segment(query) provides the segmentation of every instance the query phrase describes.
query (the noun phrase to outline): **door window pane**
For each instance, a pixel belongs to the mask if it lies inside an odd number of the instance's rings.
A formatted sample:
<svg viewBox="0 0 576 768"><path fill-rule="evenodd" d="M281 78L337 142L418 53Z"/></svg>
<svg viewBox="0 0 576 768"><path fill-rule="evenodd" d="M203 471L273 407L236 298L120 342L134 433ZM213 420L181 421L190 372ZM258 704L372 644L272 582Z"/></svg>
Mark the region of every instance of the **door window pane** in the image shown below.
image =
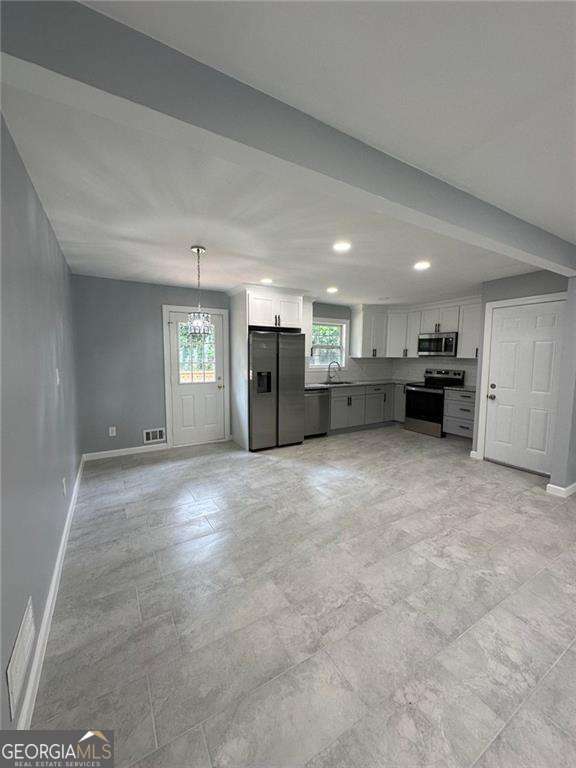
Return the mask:
<svg viewBox="0 0 576 768"><path fill-rule="evenodd" d="M216 381L215 358L215 334L213 324L211 333L207 334L189 335L187 322L178 322L178 348L179 384L194 383L210 383Z"/></svg>

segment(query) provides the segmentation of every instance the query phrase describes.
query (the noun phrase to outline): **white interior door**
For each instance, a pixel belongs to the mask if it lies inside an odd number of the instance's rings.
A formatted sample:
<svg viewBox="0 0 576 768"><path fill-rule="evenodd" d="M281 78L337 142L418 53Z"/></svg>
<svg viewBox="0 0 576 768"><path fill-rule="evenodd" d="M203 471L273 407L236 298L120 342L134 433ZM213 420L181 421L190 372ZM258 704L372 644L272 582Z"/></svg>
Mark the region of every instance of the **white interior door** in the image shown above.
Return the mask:
<svg viewBox="0 0 576 768"><path fill-rule="evenodd" d="M226 438L225 399L224 356L224 314L210 313L213 332L207 335L189 336L187 332L187 313L171 311L169 315L171 403L173 445L178 446L197 444L220 440Z"/></svg>
<svg viewBox="0 0 576 768"><path fill-rule="evenodd" d="M486 428L485 457L521 468L548 474L551 470L551 454L557 406L562 316L564 301L553 301L540 303L498 308L493 309Z"/></svg>

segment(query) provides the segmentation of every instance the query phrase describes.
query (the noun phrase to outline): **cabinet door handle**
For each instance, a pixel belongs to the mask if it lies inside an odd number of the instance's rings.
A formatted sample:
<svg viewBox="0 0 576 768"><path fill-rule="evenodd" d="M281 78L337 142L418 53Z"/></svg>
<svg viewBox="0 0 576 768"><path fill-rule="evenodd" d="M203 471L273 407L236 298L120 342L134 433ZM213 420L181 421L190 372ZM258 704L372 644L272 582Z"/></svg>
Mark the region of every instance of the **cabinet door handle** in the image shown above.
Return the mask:
<svg viewBox="0 0 576 768"><path fill-rule="evenodd" d="M384 392L383 401L386 402L387 394L385 393Z"/></svg>
<svg viewBox="0 0 576 768"><path fill-rule="evenodd" d="M478 355L479 349L480 348L476 347L475 352L475 357L478 358Z"/></svg>
<svg viewBox="0 0 576 768"><path fill-rule="evenodd" d="M376 357L376 351L378 351L374 348L372 351L372 356L375 357Z"/></svg>
<svg viewBox="0 0 576 768"><path fill-rule="evenodd" d="M470 427L465 425L459 425L461 429L463 429L467 431L471 430L470 429Z"/></svg>
<svg viewBox="0 0 576 768"><path fill-rule="evenodd" d="M407 349L405 349L407 348L403 349L403 357L407 357Z"/></svg>
<svg viewBox="0 0 576 768"><path fill-rule="evenodd" d="M464 408L460 407L459 410L463 412L470 413L471 411L472 410L468 408Z"/></svg>
<svg viewBox="0 0 576 768"><path fill-rule="evenodd" d="M278 326L281 326L281 317L282 316L278 315Z"/></svg>
<svg viewBox="0 0 576 768"><path fill-rule="evenodd" d="M314 348L312 346L310 349L310 357L313 357Z"/></svg>
<svg viewBox="0 0 576 768"><path fill-rule="evenodd" d="M275 318L274 321L274 326L277 326L278 324L277 319L278 321L278 315L275 315L274 318Z"/></svg>
<svg viewBox="0 0 576 768"><path fill-rule="evenodd" d="M472 399L472 397L473 396L469 395L460 394L460 399Z"/></svg>

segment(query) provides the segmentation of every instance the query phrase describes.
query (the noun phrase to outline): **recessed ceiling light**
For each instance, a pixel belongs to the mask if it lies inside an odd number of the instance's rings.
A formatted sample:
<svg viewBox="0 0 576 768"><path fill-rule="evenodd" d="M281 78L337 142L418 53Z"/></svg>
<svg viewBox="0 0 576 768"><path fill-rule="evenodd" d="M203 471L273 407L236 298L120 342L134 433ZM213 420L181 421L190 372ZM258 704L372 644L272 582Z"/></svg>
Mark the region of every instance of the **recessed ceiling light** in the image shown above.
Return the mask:
<svg viewBox="0 0 576 768"><path fill-rule="evenodd" d="M337 287L331 286L326 289L327 293L333 294L337 293L339 289Z"/></svg>
<svg viewBox="0 0 576 768"><path fill-rule="evenodd" d="M333 245L333 250L338 253L344 253L348 252L351 248L351 243L347 241L336 241Z"/></svg>
<svg viewBox="0 0 576 768"><path fill-rule="evenodd" d="M429 261L420 261L415 263L413 268L416 270L421 271L428 269L431 265Z"/></svg>
<svg viewBox="0 0 576 768"><path fill-rule="evenodd" d="M270 278L262 278L260 281L261 283L265 285L269 285L273 283L273 280Z"/></svg>

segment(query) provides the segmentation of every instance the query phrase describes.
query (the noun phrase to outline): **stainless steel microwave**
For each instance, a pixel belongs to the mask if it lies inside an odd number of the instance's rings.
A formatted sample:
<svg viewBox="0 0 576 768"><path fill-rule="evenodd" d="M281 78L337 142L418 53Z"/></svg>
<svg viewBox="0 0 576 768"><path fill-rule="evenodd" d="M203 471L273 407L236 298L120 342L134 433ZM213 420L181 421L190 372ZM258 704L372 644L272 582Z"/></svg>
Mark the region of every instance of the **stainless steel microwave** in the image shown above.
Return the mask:
<svg viewBox="0 0 576 768"><path fill-rule="evenodd" d="M442 356L447 357L452 356L456 356L458 332L446 332L444 333L435 333L419 334L418 339L418 356Z"/></svg>

